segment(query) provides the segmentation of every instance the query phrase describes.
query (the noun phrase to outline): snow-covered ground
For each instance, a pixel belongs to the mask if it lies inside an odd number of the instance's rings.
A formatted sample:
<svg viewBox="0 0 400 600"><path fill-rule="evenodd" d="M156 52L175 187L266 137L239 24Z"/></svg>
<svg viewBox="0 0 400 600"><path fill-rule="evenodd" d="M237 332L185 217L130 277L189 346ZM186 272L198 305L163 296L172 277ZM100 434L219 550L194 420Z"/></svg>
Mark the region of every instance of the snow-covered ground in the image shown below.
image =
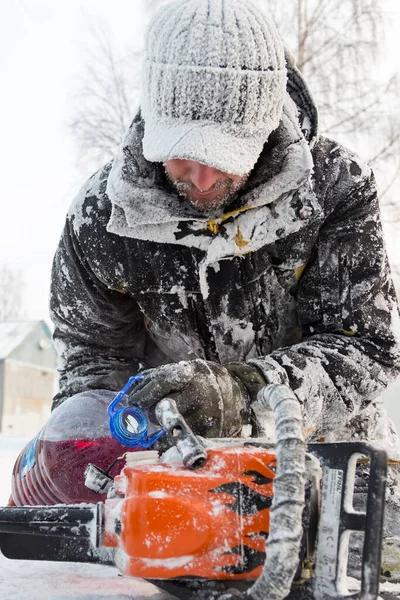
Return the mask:
<svg viewBox="0 0 400 600"><path fill-rule="evenodd" d="M170 595L160 591L151 584L142 580L120 576L116 568L97 565L88 565L72 563L56 563L33 561L20 561L8 560L0 555L0 600L150 600L173 600Z"/></svg>

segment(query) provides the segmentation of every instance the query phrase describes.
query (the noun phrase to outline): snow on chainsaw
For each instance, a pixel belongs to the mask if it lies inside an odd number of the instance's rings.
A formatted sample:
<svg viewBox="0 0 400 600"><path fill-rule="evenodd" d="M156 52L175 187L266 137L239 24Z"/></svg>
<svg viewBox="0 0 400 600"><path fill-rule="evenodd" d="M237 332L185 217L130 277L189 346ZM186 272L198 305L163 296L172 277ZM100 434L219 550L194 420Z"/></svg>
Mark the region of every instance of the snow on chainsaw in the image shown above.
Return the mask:
<svg viewBox="0 0 400 600"><path fill-rule="evenodd" d="M86 562L116 565L124 575L149 579L181 598L242 598L258 600L280 600L289 596L321 600L347 597L346 576L350 531L363 532L361 592L350 596L371 600L378 595L387 459L385 452L363 443L305 444L298 401L290 389L282 385L269 385L259 393L260 410L268 406L274 413L276 444L272 446L261 439L238 439L204 440L195 436L171 399L165 398L157 405L156 415L160 428L152 428L145 414L139 407L118 406L136 379L132 378L109 406L110 430L116 445L113 463L98 452L103 461L87 465L84 481L79 482L96 500L107 491L107 496L103 502L48 506L21 506L0 508L0 548L7 558ZM60 492L47 477L54 471L49 452L49 470L36 468L35 453L46 449L36 439L17 462L14 474L14 492L25 498L31 498L33 484L39 490L50 489L43 503L53 504ZM370 473L366 513L355 511L352 503L356 463L361 456L370 460ZM159 459L157 451L147 450L166 434L173 446ZM112 469L123 449L126 467L113 478Z"/></svg>

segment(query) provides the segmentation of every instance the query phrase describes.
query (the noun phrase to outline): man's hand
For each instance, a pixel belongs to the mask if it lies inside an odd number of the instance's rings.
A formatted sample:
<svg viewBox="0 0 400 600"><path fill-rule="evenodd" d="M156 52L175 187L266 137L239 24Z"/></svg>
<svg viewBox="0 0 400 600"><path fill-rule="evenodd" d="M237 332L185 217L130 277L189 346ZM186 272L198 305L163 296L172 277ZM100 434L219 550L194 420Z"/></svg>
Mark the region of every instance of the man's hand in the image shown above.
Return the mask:
<svg viewBox="0 0 400 600"><path fill-rule="evenodd" d="M257 401L258 394L260 390L270 383L276 383L273 381L268 381L261 372L255 365L244 362L239 362L235 363L230 363L226 365L227 370L244 385L250 398L250 405L252 413L252 435L255 437L262 437L272 443L275 443L275 424L272 410L263 403Z"/></svg>
<svg viewBox="0 0 400 600"><path fill-rule="evenodd" d="M141 406L150 416L154 421L154 407L164 397L172 398L176 401L178 409L197 435L205 437L231 437L240 436L242 427L250 423L249 396L245 387L240 380L230 374L224 366L211 362L198 359L191 361L183 361L166 365L143 372L144 380L135 385L129 396L129 404Z"/></svg>
<svg viewBox="0 0 400 600"><path fill-rule="evenodd" d="M228 363L226 367L230 374L239 380L245 387L249 395L251 403L255 402L259 391L268 384L268 383L259 369L253 365L243 362L238 362L236 363Z"/></svg>

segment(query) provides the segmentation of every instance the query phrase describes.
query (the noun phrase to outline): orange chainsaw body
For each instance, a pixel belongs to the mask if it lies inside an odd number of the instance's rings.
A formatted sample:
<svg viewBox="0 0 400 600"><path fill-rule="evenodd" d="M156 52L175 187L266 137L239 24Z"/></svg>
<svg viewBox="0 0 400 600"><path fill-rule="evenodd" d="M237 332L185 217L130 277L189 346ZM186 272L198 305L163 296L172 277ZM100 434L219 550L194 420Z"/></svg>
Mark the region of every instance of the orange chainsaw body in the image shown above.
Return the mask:
<svg viewBox="0 0 400 600"><path fill-rule="evenodd" d="M272 484L276 463L275 455L265 449L249 446L239 447L209 449L207 462L197 471L189 471L181 463L142 465L125 468L115 481L117 497L106 501L105 546L116 547L115 565L125 574L136 577L160 579L195 577L220 580L239 579L256 579L260 574L265 561L265 545L269 530L269 510L272 500Z"/></svg>

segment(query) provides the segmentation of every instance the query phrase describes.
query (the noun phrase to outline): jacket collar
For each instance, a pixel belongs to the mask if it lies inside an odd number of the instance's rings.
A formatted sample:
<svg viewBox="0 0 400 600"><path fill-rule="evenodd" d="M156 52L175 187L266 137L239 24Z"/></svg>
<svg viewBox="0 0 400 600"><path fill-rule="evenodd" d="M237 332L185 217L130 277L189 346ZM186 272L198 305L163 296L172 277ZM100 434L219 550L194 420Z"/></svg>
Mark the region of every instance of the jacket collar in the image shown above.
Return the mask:
<svg viewBox="0 0 400 600"><path fill-rule="evenodd" d="M142 152L142 141L144 130L144 123L139 113L135 118L116 155L107 183L107 193L112 205L112 213L107 228L110 233L137 239L194 246L206 250L210 243L210 232L215 233L219 225L226 220L226 215L219 213L211 220L212 225L210 229L210 219L194 211L190 205L182 200L178 196L166 182L161 164L146 162ZM279 127L271 137L254 169L242 194L241 208L228 215L231 218L255 211L298 189L307 183L313 168L313 161L308 143L300 129L297 107L287 94L282 120ZM182 230L190 231L189 235L182 235Z"/></svg>

